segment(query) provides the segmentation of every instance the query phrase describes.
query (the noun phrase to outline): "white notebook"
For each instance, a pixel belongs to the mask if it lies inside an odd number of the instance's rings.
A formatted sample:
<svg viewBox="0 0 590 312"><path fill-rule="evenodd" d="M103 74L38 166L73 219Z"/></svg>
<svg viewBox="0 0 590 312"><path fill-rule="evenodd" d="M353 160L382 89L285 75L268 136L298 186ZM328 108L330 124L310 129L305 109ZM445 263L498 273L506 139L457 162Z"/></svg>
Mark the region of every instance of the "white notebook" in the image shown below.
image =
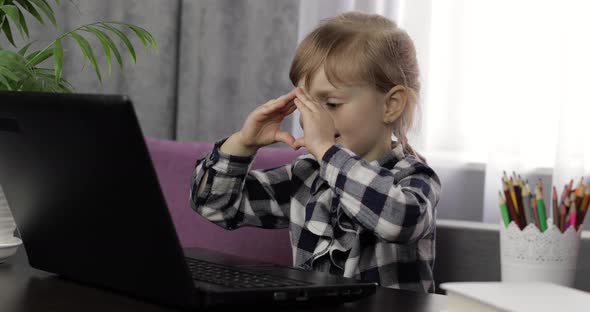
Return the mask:
<svg viewBox="0 0 590 312"><path fill-rule="evenodd" d="M511 311L518 312L561 312L590 311L590 293L575 289L555 284L539 282L522 283L516 282L447 282L439 286L447 292L448 300L447 312L470 312L474 311L483 312Z"/></svg>

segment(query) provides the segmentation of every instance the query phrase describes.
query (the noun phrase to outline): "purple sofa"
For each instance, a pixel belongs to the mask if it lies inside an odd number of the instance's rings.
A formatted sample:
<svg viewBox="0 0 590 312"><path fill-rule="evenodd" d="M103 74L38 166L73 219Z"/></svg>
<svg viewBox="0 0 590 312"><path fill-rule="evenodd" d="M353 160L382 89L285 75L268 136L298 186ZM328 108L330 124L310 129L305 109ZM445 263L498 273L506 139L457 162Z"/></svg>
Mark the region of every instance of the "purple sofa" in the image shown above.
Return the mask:
<svg viewBox="0 0 590 312"><path fill-rule="evenodd" d="M182 247L200 247L268 262L286 265L292 265L292 255L288 229L273 230L245 227L230 231L224 229L208 221L191 209L189 198L190 178L197 158L211 150L213 144L204 142L184 142L158 139L146 137L146 143L156 170L160 183L163 192L181 243ZM268 147L260 149L255 159L252 168L270 168L289 163L296 157L306 150L295 151L289 148Z"/></svg>

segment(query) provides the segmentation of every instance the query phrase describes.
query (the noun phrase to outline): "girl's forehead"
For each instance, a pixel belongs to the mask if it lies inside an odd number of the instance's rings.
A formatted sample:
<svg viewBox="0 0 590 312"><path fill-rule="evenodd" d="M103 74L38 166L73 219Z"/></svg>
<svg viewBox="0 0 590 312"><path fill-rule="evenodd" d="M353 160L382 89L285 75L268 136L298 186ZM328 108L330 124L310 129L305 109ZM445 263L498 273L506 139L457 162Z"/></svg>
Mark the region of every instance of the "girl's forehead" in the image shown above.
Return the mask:
<svg viewBox="0 0 590 312"><path fill-rule="evenodd" d="M298 82L298 86L302 87L311 93L344 92L348 91L353 86L342 83L339 83L335 85L330 82L323 68L319 68L315 73L311 75L310 83L309 87L305 85L305 77Z"/></svg>

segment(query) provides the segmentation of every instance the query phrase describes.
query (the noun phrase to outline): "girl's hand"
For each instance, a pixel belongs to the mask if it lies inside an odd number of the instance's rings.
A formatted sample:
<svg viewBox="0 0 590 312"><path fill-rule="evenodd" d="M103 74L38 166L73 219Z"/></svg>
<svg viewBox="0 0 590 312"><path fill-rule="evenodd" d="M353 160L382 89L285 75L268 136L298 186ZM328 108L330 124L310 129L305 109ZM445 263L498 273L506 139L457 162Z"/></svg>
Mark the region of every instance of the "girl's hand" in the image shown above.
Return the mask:
<svg viewBox="0 0 590 312"><path fill-rule="evenodd" d="M240 143L251 149L257 149L263 146L269 145L276 142L283 142L295 149L295 138L288 132L280 130L280 126L284 118L292 113L296 108L293 102L295 95L295 88L288 93L276 99L271 100L255 109L246 119L242 128L238 133Z"/></svg>
<svg viewBox="0 0 590 312"><path fill-rule="evenodd" d="M296 90L296 96L294 102L301 114L304 136L296 140L294 144L296 149L303 146L319 161L330 147L335 144L336 129L332 118L327 110L320 104L312 100L311 96L303 89L298 87Z"/></svg>

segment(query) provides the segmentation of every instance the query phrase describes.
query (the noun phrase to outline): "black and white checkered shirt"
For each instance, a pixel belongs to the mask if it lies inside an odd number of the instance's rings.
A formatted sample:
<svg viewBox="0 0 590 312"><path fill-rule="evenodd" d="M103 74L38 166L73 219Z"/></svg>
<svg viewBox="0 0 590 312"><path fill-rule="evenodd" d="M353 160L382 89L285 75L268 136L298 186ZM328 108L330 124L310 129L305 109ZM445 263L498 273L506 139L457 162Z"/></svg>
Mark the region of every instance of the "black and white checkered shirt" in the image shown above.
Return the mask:
<svg viewBox="0 0 590 312"><path fill-rule="evenodd" d="M212 151L202 158L198 159L192 176L190 198L193 209L209 220L224 228L231 230L246 225L268 228L282 228L289 227L293 253L293 266L309 270L325 271L367 281L379 282L380 286L434 292L433 270L435 247L435 207L439 200L441 187L439 178L431 168L414 157L405 155L401 145L392 142L393 149L380 159L370 162L365 161L351 151L338 144L332 146L319 162L310 154L301 155L290 164L266 170L249 170L254 157L243 157L224 154L219 149L225 139L216 143ZM204 191L197 197L198 185L207 171L208 177Z"/></svg>

